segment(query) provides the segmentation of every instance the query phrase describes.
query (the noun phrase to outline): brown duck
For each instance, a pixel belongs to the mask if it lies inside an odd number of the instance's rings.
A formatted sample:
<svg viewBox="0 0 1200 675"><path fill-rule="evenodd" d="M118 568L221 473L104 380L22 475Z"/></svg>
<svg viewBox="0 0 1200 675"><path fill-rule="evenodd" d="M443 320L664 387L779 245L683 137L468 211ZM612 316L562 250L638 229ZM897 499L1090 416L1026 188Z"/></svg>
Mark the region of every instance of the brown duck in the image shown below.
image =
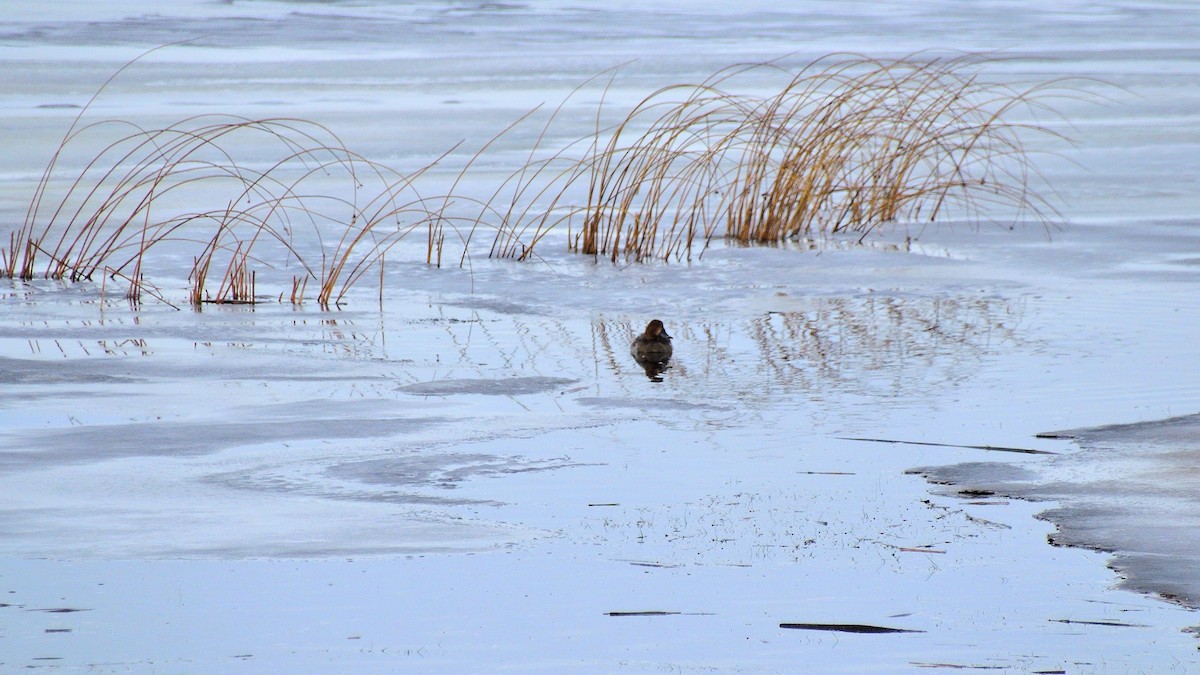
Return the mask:
<svg viewBox="0 0 1200 675"><path fill-rule="evenodd" d="M636 337L631 344L630 351L634 358L640 362L664 362L670 359L673 351L671 342L672 338L666 331L663 322L657 319L649 322L644 332Z"/></svg>

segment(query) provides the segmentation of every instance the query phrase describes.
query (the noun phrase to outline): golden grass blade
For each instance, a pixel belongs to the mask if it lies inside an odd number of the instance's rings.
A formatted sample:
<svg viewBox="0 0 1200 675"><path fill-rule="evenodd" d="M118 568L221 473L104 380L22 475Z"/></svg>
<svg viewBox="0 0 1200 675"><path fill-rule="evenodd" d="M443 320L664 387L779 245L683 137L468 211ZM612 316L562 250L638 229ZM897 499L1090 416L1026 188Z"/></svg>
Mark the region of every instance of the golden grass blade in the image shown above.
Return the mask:
<svg viewBox="0 0 1200 675"><path fill-rule="evenodd" d="M922 52L894 60L834 53L789 71L781 61L727 66L697 84L672 84L646 95L610 125L603 119L616 70L603 72L579 85L546 115L521 164L488 193L475 194L474 167L498 142L541 111L535 106L466 156L444 193L428 197L418 188L424 175L461 147L461 141L423 167L404 173L353 152L329 127L303 119L197 115L156 130L116 121L84 122L84 115L109 83L153 49L128 62L103 83L69 126L33 192L24 222L0 251L0 277L89 280L98 272L127 281L134 302L151 286L143 279L149 257L161 248L189 248L189 302L255 302L257 273L299 267L279 281L291 285L290 302L302 303L310 278L318 285L316 300L323 309L343 302L348 291L377 265L382 299L384 255L415 230L425 231L425 263L439 266L448 252L467 267L477 229L493 228L490 257L533 259L548 234L566 224L568 250L613 262L692 261L717 239L752 245L852 232L860 240L888 224L966 217L977 221L991 211L1048 224L1057 214L1039 190L1047 184L1032 160L1031 141L1064 141L1063 136L1038 122L1056 97L1085 98L1070 80L1020 85L988 82L981 76L985 58L972 54L944 57ZM546 150L569 100L593 82L603 82L592 134ZM765 75L784 82L773 94L735 93L745 78L760 92ZM76 152L84 152L77 175L60 183L51 177ZM209 275L218 256L225 261L217 290L210 296Z"/></svg>

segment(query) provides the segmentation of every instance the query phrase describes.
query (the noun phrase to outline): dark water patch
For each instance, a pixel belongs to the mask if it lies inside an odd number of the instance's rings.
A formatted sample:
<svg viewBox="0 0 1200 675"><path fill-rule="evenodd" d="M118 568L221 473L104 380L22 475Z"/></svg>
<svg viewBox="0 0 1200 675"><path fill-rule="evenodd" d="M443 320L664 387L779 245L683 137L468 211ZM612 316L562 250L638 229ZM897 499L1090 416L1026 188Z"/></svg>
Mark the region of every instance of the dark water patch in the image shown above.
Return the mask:
<svg viewBox="0 0 1200 675"><path fill-rule="evenodd" d="M416 24L393 21L377 16L366 19L346 16L305 14L297 12L275 18L248 16L230 16L197 18L148 15L112 20L43 22L24 29L10 29L2 35L6 40L44 44L78 45L141 44L165 44L184 39L192 39L191 44L206 46L246 46L343 43L355 40L386 41Z"/></svg>
<svg viewBox="0 0 1200 675"><path fill-rule="evenodd" d="M503 506L502 501L455 495L447 490L436 492L429 488L455 488L457 484L432 482L426 486L411 484L402 486L387 484L383 485L384 489L361 489L365 481L352 485L314 482L311 478L276 473L268 470L264 471L222 473L205 478L204 482L235 489L263 493L285 494L293 496L306 496L324 500L405 506L442 507L481 506Z"/></svg>
<svg viewBox="0 0 1200 675"><path fill-rule="evenodd" d="M384 544L374 544L363 542L352 545L332 545L324 546L302 542L259 542L243 545L195 547L156 553L155 557L168 559L191 560L209 559L214 560L287 560L312 561L336 558L351 558L358 559L371 557L445 555L489 550L488 541L476 541L471 538L472 533L460 533L451 543L440 545L423 542L399 542Z"/></svg>
<svg viewBox="0 0 1200 675"><path fill-rule="evenodd" d="M363 503L447 507L488 505L501 507L505 502L472 492L468 494L458 492L459 488L490 478L502 479L530 473L545 472L587 465L562 457L540 459L494 454L419 450L397 452L388 456L344 461L326 466L313 466L303 461L281 465L271 464L253 469L218 473L206 477L205 481L231 488L256 492L308 496L321 499Z"/></svg>
<svg viewBox="0 0 1200 675"><path fill-rule="evenodd" d="M50 385L73 384L108 384L137 381L134 378L112 373L114 369L127 367L122 364L97 360L74 359L52 360L20 359L0 356L0 385Z"/></svg>
<svg viewBox="0 0 1200 675"><path fill-rule="evenodd" d="M868 634L920 633L925 631L911 629L904 629L862 624L834 624L812 623L781 623L779 628L798 630L806 630Z"/></svg>
<svg viewBox="0 0 1200 675"><path fill-rule="evenodd" d="M479 296L455 302L447 302L447 306L457 306L485 310L505 315L516 315L547 316L549 312L526 304L518 303L507 300Z"/></svg>
<svg viewBox="0 0 1200 675"><path fill-rule="evenodd" d="M1179 443L1200 445L1200 413L1155 421L1101 426L1097 427L1055 431L1040 433L1038 437L1059 438L1069 438L1077 441L1082 445L1088 444L1093 445L1109 443Z"/></svg>
<svg viewBox="0 0 1200 675"><path fill-rule="evenodd" d="M939 442L886 439L880 438L846 437L837 437L841 440L893 444L970 449L975 449L988 451L1005 452L1024 454L1058 454L1050 451L1028 448L1022 448L1001 446L945 443Z"/></svg>
<svg viewBox="0 0 1200 675"><path fill-rule="evenodd" d="M1009 483L1031 481L1037 477L1036 473L1020 465L996 462L970 462L951 465L911 468L906 473L921 475L932 483L950 485L957 485L987 483L987 487L971 487L974 491L1004 492Z"/></svg>
<svg viewBox="0 0 1200 675"><path fill-rule="evenodd" d="M1098 626L1121 627L1129 627L1144 628L1148 627L1147 625L1107 620L1088 620L1066 619L1051 619L1050 621L1056 623Z"/></svg>
<svg viewBox="0 0 1200 675"><path fill-rule="evenodd" d="M574 400L579 404L589 407L603 409L615 409L628 408L640 410L678 410L682 411L695 410L731 410L727 407L701 403L695 403L673 399L618 397L582 397Z"/></svg>
<svg viewBox="0 0 1200 675"><path fill-rule="evenodd" d="M541 376L492 379L445 379L400 386L398 390L409 394L429 396L444 396L460 394L471 394L505 396L517 396L549 392L575 383L578 380Z"/></svg>
<svg viewBox="0 0 1200 675"><path fill-rule="evenodd" d="M1108 565L1120 575L1122 588L1155 595L1192 608L1200 608L1200 413L1155 421L1048 432L1038 437L1072 439L1079 450L1047 459L1044 463L1022 465L982 462L911 469L933 483L957 486L961 496L984 492L1028 500L1057 502L1057 506L1038 515L1058 528L1047 538L1054 545L1084 548L1113 554Z"/></svg>
<svg viewBox="0 0 1200 675"><path fill-rule="evenodd" d="M1197 581L1200 577L1200 564L1195 555L1184 557L1167 554L1124 553L1118 551L1108 565L1124 578L1123 585L1129 588L1153 593L1173 602L1194 608L1200 607L1196 586Z"/></svg>
<svg viewBox="0 0 1200 675"><path fill-rule="evenodd" d="M393 486L453 488L467 480L485 477L500 477L523 473L549 471L581 465L564 458L555 458L543 460L532 460L521 457L503 457L489 454L451 453L415 454L406 456L375 459L336 465L326 470L329 476L344 479L350 479L361 483Z"/></svg>
<svg viewBox="0 0 1200 675"><path fill-rule="evenodd" d="M233 421L219 420L190 422L164 421L88 426L15 433L0 438L0 444L10 449L0 451L0 470L6 471L64 464L91 462L127 457L178 457L197 456L243 445L316 439L338 439L383 437L420 431L443 422L443 418L385 418L358 415L336 418L266 418L254 421Z"/></svg>

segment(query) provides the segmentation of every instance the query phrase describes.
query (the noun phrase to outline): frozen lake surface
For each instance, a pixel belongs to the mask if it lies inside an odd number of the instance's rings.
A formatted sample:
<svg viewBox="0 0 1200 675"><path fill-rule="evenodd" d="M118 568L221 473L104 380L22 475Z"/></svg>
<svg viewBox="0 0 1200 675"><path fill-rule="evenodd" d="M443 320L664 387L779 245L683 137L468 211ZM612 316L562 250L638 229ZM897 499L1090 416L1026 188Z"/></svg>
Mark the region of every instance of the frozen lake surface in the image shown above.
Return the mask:
<svg viewBox="0 0 1200 675"><path fill-rule="evenodd" d="M187 309L189 258L162 256L145 272L163 298L132 307L111 284L3 281L0 301L0 669L44 667L66 672L622 671L887 672L980 668L1027 672L1191 672L1196 668L1200 522L1195 468L1200 450L1200 299L1200 164L1200 12L1183 3L942 3L740 2L735 9L696 8L693 3L207 2L16 3L0 11L0 57L7 85L0 107L0 223L16 229L57 142L98 85L146 48L181 40L129 68L94 102L87 119L122 119L148 128L205 113L311 119L363 156L413 172L466 138L467 154L537 105L557 106L590 76L623 65L612 85L580 89L562 107L551 144L587 135L600 102L618 112L665 85L698 81L729 64L782 58L794 67L836 50L897 57L921 49L997 50L985 73L1007 83L1073 78L1083 96L1056 104L1066 120L1040 120L1076 142L1035 147L1062 218L1051 227L982 223L903 224L866 240L749 249L716 244L691 264L611 264L568 253L566 232L551 232L531 263L472 256L468 265L425 266L423 235L404 240L388 258L383 280L364 278L335 311L277 301L287 290L260 282L260 304ZM518 129L481 155L466 188L482 193L526 158L538 127ZM653 317L675 336L672 367L653 379L628 355L628 342ZM913 632L862 633L790 628L784 624L863 626ZM87 158L64 157L62 176Z"/></svg>

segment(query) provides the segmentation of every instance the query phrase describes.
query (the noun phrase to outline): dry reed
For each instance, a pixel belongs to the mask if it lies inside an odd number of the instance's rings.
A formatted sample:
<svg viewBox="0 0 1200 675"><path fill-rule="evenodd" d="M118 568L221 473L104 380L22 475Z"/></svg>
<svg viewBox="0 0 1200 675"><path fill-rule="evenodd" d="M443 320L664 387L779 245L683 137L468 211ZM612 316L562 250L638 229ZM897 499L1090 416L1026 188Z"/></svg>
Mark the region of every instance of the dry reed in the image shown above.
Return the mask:
<svg viewBox="0 0 1200 675"><path fill-rule="evenodd" d="M109 268L119 277L140 278L144 259L154 249L175 244L200 244L190 275L190 302L253 302L251 265L273 266L253 253L263 240L272 241L272 255L301 268L305 283L310 278L319 285L317 300L322 306L335 305L389 247L430 217L411 185L413 176L403 176L348 150L329 129L309 121L285 118L256 120L209 116L189 118L164 129L137 131L108 140L48 209L42 206L50 173L43 178L23 226L12 235L3 259L5 276L26 279L40 276L75 281L93 279L98 270ZM273 145L277 159L260 170L227 148L258 148L258 153L270 153ZM319 260L312 260L293 241L301 226L310 228L319 244ZM120 123L104 122L84 126L65 137L63 148L91 133L97 135ZM205 291L215 257L226 258L217 294L211 297ZM208 211L188 211L187 204L211 202L215 197L225 205ZM372 184L379 192L366 201L359 196L363 184ZM328 191L328 184L339 177L345 183L334 192ZM324 242L331 231L335 236L330 246Z"/></svg>
<svg viewBox="0 0 1200 675"><path fill-rule="evenodd" d="M641 101L616 127L588 159L590 182L581 232L571 246L578 252L614 260L691 259L696 248L718 236L745 243L770 243L822 234L853 232L862 237L886 224L906 220L933 221L951 211L974 220L993 206L1014 218L1049 222L1054 208L1034 190L1038 176L1025 142L1031 136L1061 138L1050 128L1009 118L1048 111L1047 98L1075 93L1058 81L1021 88L983 82L978 72L981 63L976 57L882 60L852 55L834 55L809 64L772 96L752 96L728 93L739 77L771 66L740 66L723 70L699 85L666 87Z"/></svg>
<svg viewBox="0 0 1200 675"><path fill-rule="evenodd" d="M400 172L353 152L327 127L303 119L198 115L157 130L115 121L82 123L89 106L130 61L105 82L70 125L35 189L25 219L0 252L0 277L92 280L98 273L127 282L131 299L141 296L146 256L161 249L191 260L189 302L253 303L258 272L292 267L290 302L301 303L311 279L320 307L336 305L406 235L425 230L425 263L441 266L449 228L459 241L458 265L467 264L478 227L494 229L488 256L521 259L533 257L547 234L566 224L569 250L614 261L692 260L717 238L756 244L850 231L862 237L891 222L936 220L951 212L974 218L992 208L1047 223L1054 209L1034 190L1038 177L1026 145L1030 136L1057 137L1054 131L1027 120L1051 110L1046 101L1071 90L1058 81L1021 88L983 82L977 57L878 59L833 54L790 74L777 64L730 66L697 85L671 85L649 95L613 125L602 126L603 96L592 135L543 151L567 99L550 113L523 163L484 198L459 191L476 162L501 138L533 118L536 108L502 130L469 156L444 195L422 196L416 182L460 146L412 172ZM732 94L742 77L778 74L786 83L771 95ZM68 152L80 146L83 160L78 174L60 184L55 171ZM317 246L296 243L302 229ZM479 208L475 216L460 215L473 205Z"/></svg>

